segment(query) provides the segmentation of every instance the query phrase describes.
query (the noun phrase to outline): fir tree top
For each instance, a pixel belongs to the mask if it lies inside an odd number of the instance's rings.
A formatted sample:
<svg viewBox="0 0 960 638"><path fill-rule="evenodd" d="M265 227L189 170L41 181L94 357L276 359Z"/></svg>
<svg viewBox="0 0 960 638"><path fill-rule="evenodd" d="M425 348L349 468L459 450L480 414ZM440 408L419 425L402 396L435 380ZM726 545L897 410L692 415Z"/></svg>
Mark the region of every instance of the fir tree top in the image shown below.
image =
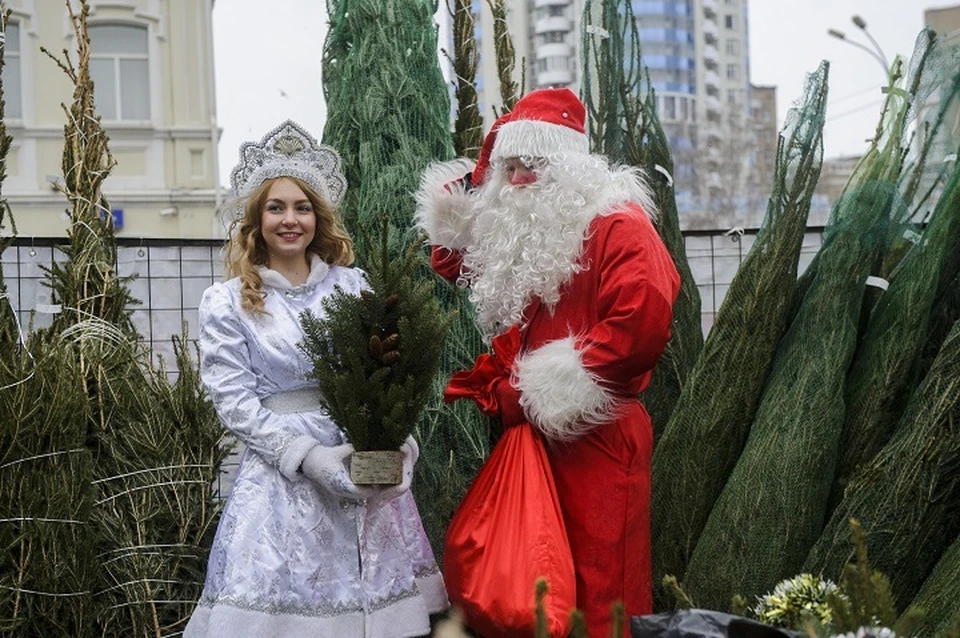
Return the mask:
<svg viewBox="0 0 960 638"><path fill-rule="evenodd" d="M314 365L310 377L318 381L321 404L357 451L396 450L413 431L422 410L431 396L432 381L438 369L445 334L451 315L443 313L435 297L433 281L416 277L421 264L420 242L415 242L397 257L391 257L390 244L395 235L384 218L379 250L369 252L367 278L370 287L357 296L338 289L324 302L322 316L306 310L300 317L305 337L299 345Z"/></svg>

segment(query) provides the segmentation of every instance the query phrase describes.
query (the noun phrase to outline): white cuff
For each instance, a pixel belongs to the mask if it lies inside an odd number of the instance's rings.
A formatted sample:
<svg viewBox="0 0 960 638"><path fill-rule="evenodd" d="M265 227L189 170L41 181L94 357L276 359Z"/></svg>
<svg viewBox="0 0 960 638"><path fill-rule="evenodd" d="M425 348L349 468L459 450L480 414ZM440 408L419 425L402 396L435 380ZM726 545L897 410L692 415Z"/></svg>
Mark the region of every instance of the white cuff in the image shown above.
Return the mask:
<svg viewBox="0 0 960 638"><path fill-rule="evenodd" d="M279 470L281 474L290 480L295 480L298 474L299 469L304 459L313 447L320 444L316 439L308 435L304 435L298 437L289 443L279 459Z"/></svg>
<svg viewBox="0 0 960 638"><path fill-rule="evenodd" d="M473 218L471 207L473 196L466 192L462 182L455 183L474 169L475 163L471 160L460 159L452 161L432 164L424 170L416 196L415 222L418 227L427 234L431 244L454 249L462 249L470 243Z"/></svg>
<svg viewBox="0 0 960 638"><path fill-rule="evenodd" d="M560 441L569 441L586 434L597 425L610 421L615 417L616 398L601 386L598 378L584 367L573 336L550 342L538 349L524 355L517 362L515 380L521 394L520 403L532 423L548 438Z"/></svg>

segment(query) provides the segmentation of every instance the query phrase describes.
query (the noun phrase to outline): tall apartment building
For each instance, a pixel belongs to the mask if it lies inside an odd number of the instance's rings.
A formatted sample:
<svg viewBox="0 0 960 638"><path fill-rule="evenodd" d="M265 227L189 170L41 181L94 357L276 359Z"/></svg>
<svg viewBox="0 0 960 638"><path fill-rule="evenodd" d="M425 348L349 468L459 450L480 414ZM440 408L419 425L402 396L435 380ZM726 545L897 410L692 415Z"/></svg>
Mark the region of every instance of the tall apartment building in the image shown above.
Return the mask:
<svg viewBox="0 0 960 638"><path fill-rule="evenodd" d="M775 88L750 85L747 0L633 0L632 5L644 58L657 96L659 113L674 152L678 194L687 200L687 207L741 208L748 206L739 195L759 183L768 185L777 138ZM526 58L526 90L550 86L566 86L579 92L581 79L580 26L584 0L507 0L508 21L519 59ZM477 35L482 47L478 81L486 126L493 122L492 104L500 104L493 50L492 22L485 2L474 0L474 14L479 16ZM760 144L755 153L744 154L741 149L750 147ZM703 211L703 217L715 216L717 211ZM520 80L519 61L514 79Z"/></svg>
<svg viewBox="0 0 960 638"><path fill-rule="evenodd" d="M117 234L138 237L210 237L223 235L215 214L219 198L216 141L219 137L215 116L212 29L212 0L90 0L91 74L94 80L96 105L110 139L109 146L117 163L103 188L112 208ZM63 72L39 50L41 46L52 52L76 49L75 37L63 0L7 0L3 3L13 11L6 35L3 76L8 130L13 139L3 188L22 236L61 236L66 225L65 199L50 185L61 178L64 114L60 104L70 102L73 87Z"/></svg>

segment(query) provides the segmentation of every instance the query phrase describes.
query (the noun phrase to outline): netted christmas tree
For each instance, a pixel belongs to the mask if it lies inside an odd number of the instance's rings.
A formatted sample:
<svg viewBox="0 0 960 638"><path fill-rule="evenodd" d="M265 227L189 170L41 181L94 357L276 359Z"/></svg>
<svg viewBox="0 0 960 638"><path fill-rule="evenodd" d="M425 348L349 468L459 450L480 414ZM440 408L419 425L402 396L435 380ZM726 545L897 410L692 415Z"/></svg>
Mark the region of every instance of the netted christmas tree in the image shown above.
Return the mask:
<svg viewBox="0 0 960 638"><path fill-rule="evenodd" d="M790 298L781 293L794 285L812 194L819 176L822 154L822 132L827 92L828 67L825 63L807 78L804 96L790 109L779 141L771 195L765 219L752 247L736 273L713 326L654 453L652 468L652 518L655 584L668 574L681 579L711 510L743 450L770 367L789 318ZM669 597L657 590L658 606L667 606Z"/></svg>
<svg viewBox="0 0 960 638"><path fill-rule="evenodd" d="M956 635L960 629L960 534L943 555L912 601L907 611L921 614L916 629L916 636L941 636Z"/></svg>
<svg viewBox="0 0 960 638"><path fill-rule="evenodd" d="M473 13L473 2L469 0L452 0L452 6L448 3L448 9L452 19L452 53L441 46L454 71L454 93L457 105L453 136L454 154L459 157L477 158L483 138L483 120L477 100L476 76L479 63L478 47L474 34L477 16Z"/></svg>
<svg viewBox="0 0 960 638"><path fill-rule="evenodd" d="M955 168L932 212L915 222L907 201L911 193L896 198L890 225L894 230L888 239L884 263L875 274L889 279L889 286L866 311L866 326L847 380L845 394L847 409L832 503L839 502L846 484L859 464L869 460L889 438L918 379L918 365L926 339L932 308L945 281L954 277L960 265L956 257L960 243L960 215L955 214L960 202L960 178ZM936 50L944 44L931 39L928 30L920 35L914 58L924 63L912 65L913 78L908 78L905 102L894 106L901 119L911 120L910 113L922 107L915 101L926 96L915 92L925 74L936 77L944 88L945 106L956 105L960 76L955 67L949 70L933 63ZM893 137L904 135L902 127ZM922 158L918 162L922 167L927 161Z"/></svg>
<svg viewBox="0 0 960 638"><path fill-rule="evenodd" d="M890 576L897 606L906 607L936 563L960 533L960 325L959 321L953 328L920 386L914 391L891 439L873 459L854 475L843 497L807 558L805 568L835 577L850 557L849 547L843 541L846 523L851 517L860 521L876 568Z"/></svg>
<svg viewBox="0 0 960 638"><path fill-rule="evenodd" d="M324 90L329 112L322 141L340 151L349 187L341 211L349 231L357 240L358 266L365 267L368 249L359 228L378 228L385 217L402 240L391 245L393 255L403 254L413 239L414 194L422 171L430 162L452 159L449 94L437 61L437 31L432 19L437 7L435 0L331 0L328 4L330 27L324 49ZM483 347L472 308L460 290L438 281L436 291L443 309L459 311L450 328L429 403L418 426L417 437L422 451L415 477L414 492L422 504L421 516L436 553L440 554L447 525L465 490L489 452L490 422L466 402L442 404L442 390L453 371L470 368ZM421 276L435 281L432 274L424 271Z"/></svg>
<svg viewBox="0 0 960 638"><path fill-rule="evenodd" d="M96 562L93 529L88 524L94 498L91 454L87 448L86 389L78 373L74 350L62 342L22 344L18 321L0 270L0 424L0 545L0 634L13 638L41 635L85 636L92 632L95 612L93 595ZM17 233L12 213L0 192L0 260ZM0 187L6 175L6 162L11 140L6 130L2 86L0 82ZM11 10L0 9L0 31L5 35ZM4 48L0 45L0 70L4 60Z"/></svg>
<svg viewBox="0 0 960 638"><path fill-rule="evenodd" d="M587 0L584 5L582 25L583 71L583 99L587 108L592 149L614 162L638 167L644 170L659 210L655 223L680 275L681 286L678 298L673 307L672 336L654 372L650 385L643 393L642 400L651 417L655 439L659 439L703 344L699 292L688 263L684 240L680 228L672 175L674 170L672 151L657 114L655 94L646 68L642 61L642 52L631 2L620 0Z"/></svg>
<svg viewBox="0 0 960 638"><path fill-rule="evenodd" d="M867 278L881 254L888 225L887 191L882 186L876 190L865 187L854 201L860 204L835 217L827 229L819 258L820 265L808 288L795 318L778 346L745 447L710 514L688 564L683 584L695 601L715 609L725 609L736 592L750 598L769 590L776 582L799 572L806 554L819 535L826 513L830 482L834 470L844 414L842 383L856 347L857 327Z"/></svg>
<svg viewBox="0 0 960 638"><path fill-rule="evenodd" d="M77 47L75 63L67 51L54 59L73 84L73 98L65 112L62 192L69 204L66 260L48 269L45 284L53 290L57 313L51 327L32 336L19 365L9 366L15 391L5 395L3 409L13 426L3 432L24 433L4 460L4 493L15 495L24 521L60 524L24 527L19 547L27 549L14 564L17 585L14 609L31 613L17 617L22 635L98 635L157 636L182 630L200 592L209 544L219 509L213 497L213 484L222 456L220 428L183 340L174 343L179 374L173 383L164 368L152 365L150 354L130 322L131 295L115 270L116 249L109 206L101 188L113 164L97 110L90 76L89 3L65 3Z"/></svg>

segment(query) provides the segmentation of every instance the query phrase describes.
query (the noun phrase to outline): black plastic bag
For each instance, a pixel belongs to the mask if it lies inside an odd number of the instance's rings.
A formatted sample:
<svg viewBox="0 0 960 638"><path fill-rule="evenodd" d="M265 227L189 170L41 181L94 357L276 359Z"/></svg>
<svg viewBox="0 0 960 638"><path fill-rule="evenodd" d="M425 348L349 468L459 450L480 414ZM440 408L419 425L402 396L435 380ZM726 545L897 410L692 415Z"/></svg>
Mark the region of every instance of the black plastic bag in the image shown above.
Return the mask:
<svg viewBox="0 0 960 638"><path fill-rule="evenodd" d="M693 609L674 612L630 617L630 638L797 638L799 634L738 616L709 610Z"/></svg>

